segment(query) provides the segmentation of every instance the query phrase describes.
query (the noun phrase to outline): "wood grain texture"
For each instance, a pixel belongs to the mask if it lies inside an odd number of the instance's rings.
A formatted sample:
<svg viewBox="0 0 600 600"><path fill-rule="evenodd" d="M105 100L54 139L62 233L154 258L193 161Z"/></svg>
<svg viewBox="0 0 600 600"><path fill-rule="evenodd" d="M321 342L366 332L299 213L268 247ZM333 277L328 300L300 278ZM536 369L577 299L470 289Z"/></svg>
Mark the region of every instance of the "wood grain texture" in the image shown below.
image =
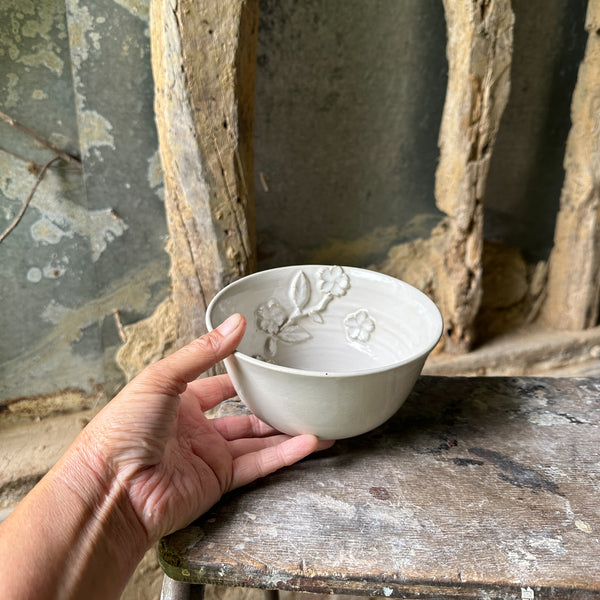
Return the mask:
<svg viewBox="0 0 600 600"><path fill-rule="evenodd" d="M443 268L437 269L436 295L446 324L445 347L448 352L464 352L470 349L474 337L473 322L481 301L483 204L490 162L502 114L507 103L510 87L510 68L512 59L514 15L509 0L444 0L448 36L447 53L449 70L447 92L439 136L440 160L436 175L435 195L438 208L448 215L444 230Z"/></svg>
<svg viewBox="0 0 600 600"><path fill-rule="evenodd" d="M253 270L255 263L253 172L252 157L252 121L258 11L258 0L210 0L199 4L189 0L151 0L152 65L155 82L155 111L165 183L165 202L170 235L169 245L173 298L177 309L178 346L205 332L204 317L207 304L224 285Z"/></svg>
<svg viewBox="0 0 600 600"><path fill-rule="evenodd" d="M339 442L327 451L229 495L200 520L160 541L159 554L164 571L173 579L233 586L391 597L521 598L521 589L532 588L536 598L587 598L600 596L600 504L600 381L591 379L479 378L422 377L405 405L387 424L367 435ZM230 413L237 404L229 402L225 408Z"/></svg>
<svg viewBox="0 0 600 600"><path fill-rule="evenodd" d="M598 324L600 299L600 34L600 0L589 0L585 27L589 35L585 55L579 70L577 83L573 95L571 110L572 127L568 137L564 160L565 176L556 224L553 250L550 257L546 300L543 306L542 316L551 326L561 329L579 330Z"/></svg>

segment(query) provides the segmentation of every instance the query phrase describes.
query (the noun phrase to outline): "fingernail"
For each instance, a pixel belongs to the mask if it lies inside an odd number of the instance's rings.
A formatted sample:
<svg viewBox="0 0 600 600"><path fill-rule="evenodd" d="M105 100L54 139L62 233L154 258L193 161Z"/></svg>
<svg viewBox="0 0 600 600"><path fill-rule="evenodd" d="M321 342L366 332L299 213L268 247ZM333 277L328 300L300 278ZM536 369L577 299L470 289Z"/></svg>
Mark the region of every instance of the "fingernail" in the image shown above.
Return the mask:
<svg viewBox="0 0 600 600"><path fill-rule="evenodd" d="M217 327L216 331L223 336L227 336L240 326L239 325L242 318L240 314L233 314L225 320L222 324Z"/></svg>

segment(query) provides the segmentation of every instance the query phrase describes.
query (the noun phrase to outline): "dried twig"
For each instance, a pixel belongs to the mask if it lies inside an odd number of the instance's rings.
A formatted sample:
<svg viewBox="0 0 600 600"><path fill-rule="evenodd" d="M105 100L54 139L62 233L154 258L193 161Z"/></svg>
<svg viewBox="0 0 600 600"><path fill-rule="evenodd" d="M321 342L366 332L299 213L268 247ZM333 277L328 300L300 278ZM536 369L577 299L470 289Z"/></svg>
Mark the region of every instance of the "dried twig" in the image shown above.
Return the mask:
<svg viewBox="0 0 600 600"><path fill-rule="evenodd" d="M58 157L80 168L81 168L81 161L77 158L61 150L40 135L17 121L8 115L0 111L0 119L25 134L31 137L50 150Z"/></svg>
<svg viewBox="0 0 600 600"><path fill-rule="evenodd" d="M113 313L116 323L119 336L122 342L125 343L127 342L127 338L122 322L120 318L120 315L118 310L114 310Z"/></svg>
<svg viewBox="0 0 600 600"><path fill-rule="evenodd" d="M263 189L265 192L269 192L269 188L268 183L266 177L266 175L261 171L259 174L260 179Z"/></svg>
<svg viewBox="0 0 600 600"><path fill-rule="evenodd" d="M24 162L30 163L30 170L32 166L38 169L36 173L43 167L44 163L34 161L18 153L8 149L0 145L0 152L8 154ZM59 165L54 167L54 164L51 168L71 170L70 171L81 170L81 166L71 168L71 167Z"/></svg>
<svg viewBox="0 0 600 600"><path fill-rule="evenodd" d="M35 182L20 210L18 214L9 226L0 236L0 243L2 243L7 236L12 232L19 223L25 212L38 186L42 180L48 168L56 161L57 161L63 158L55 155L51 160L42 165Z"/></svg>

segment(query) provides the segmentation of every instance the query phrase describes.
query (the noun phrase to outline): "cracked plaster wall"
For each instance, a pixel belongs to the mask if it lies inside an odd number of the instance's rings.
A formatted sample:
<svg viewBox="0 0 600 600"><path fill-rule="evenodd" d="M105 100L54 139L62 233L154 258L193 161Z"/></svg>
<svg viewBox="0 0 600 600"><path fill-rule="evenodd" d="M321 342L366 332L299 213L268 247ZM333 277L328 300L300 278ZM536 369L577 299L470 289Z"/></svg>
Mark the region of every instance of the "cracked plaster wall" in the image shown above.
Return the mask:
<svg viewBox="0 0 600 600"><path fill-rule="evenodd" d="M164 249L167 232L162 195L162 183L153 118L153 88L149 56L148 5L147 1L27 0L0 0L0 109L60 148L81 157L83 169L49 169L21 222L0 246L0 402L16 413L24 403L14 401L27 397L53 407L57 398L79 398L82 405L98 402L111 395L124 379L113 358L121 342L114 311L124 325L149 315L169 293L168 259ZM36 179L28 164L14 154L42 163L53 157L51 152L24 134L0 122L0 146L14 153L0 151L0 229L4 230L17 213Z"/></svg>

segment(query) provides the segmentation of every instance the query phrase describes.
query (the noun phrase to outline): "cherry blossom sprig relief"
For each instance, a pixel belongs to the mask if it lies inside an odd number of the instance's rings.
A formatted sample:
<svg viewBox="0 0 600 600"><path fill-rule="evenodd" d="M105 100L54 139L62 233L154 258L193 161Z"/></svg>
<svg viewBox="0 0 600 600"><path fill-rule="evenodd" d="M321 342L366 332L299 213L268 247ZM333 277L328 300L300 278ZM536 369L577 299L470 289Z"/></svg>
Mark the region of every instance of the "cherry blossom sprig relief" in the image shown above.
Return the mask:
<svg viewBox="0 0 600 600"><path fill-rule="evenodd" d="M293 307L289 314L276 298L271 298L256 308L256 320L258 328L268 335L264 349L266 357L255 356L263 360L271 360L277 352L277 342L296 343L306 341L312 337L309 331L297 322L306 317L321 325L324 321L322 314L333 299L345 295L350 287L350 280L342 268L338 266L320 268L317 277L317 283L321 296L315 304L309 305L312 294L311 284L305 273L301 269L294 277L287 292Z"/></svg>

